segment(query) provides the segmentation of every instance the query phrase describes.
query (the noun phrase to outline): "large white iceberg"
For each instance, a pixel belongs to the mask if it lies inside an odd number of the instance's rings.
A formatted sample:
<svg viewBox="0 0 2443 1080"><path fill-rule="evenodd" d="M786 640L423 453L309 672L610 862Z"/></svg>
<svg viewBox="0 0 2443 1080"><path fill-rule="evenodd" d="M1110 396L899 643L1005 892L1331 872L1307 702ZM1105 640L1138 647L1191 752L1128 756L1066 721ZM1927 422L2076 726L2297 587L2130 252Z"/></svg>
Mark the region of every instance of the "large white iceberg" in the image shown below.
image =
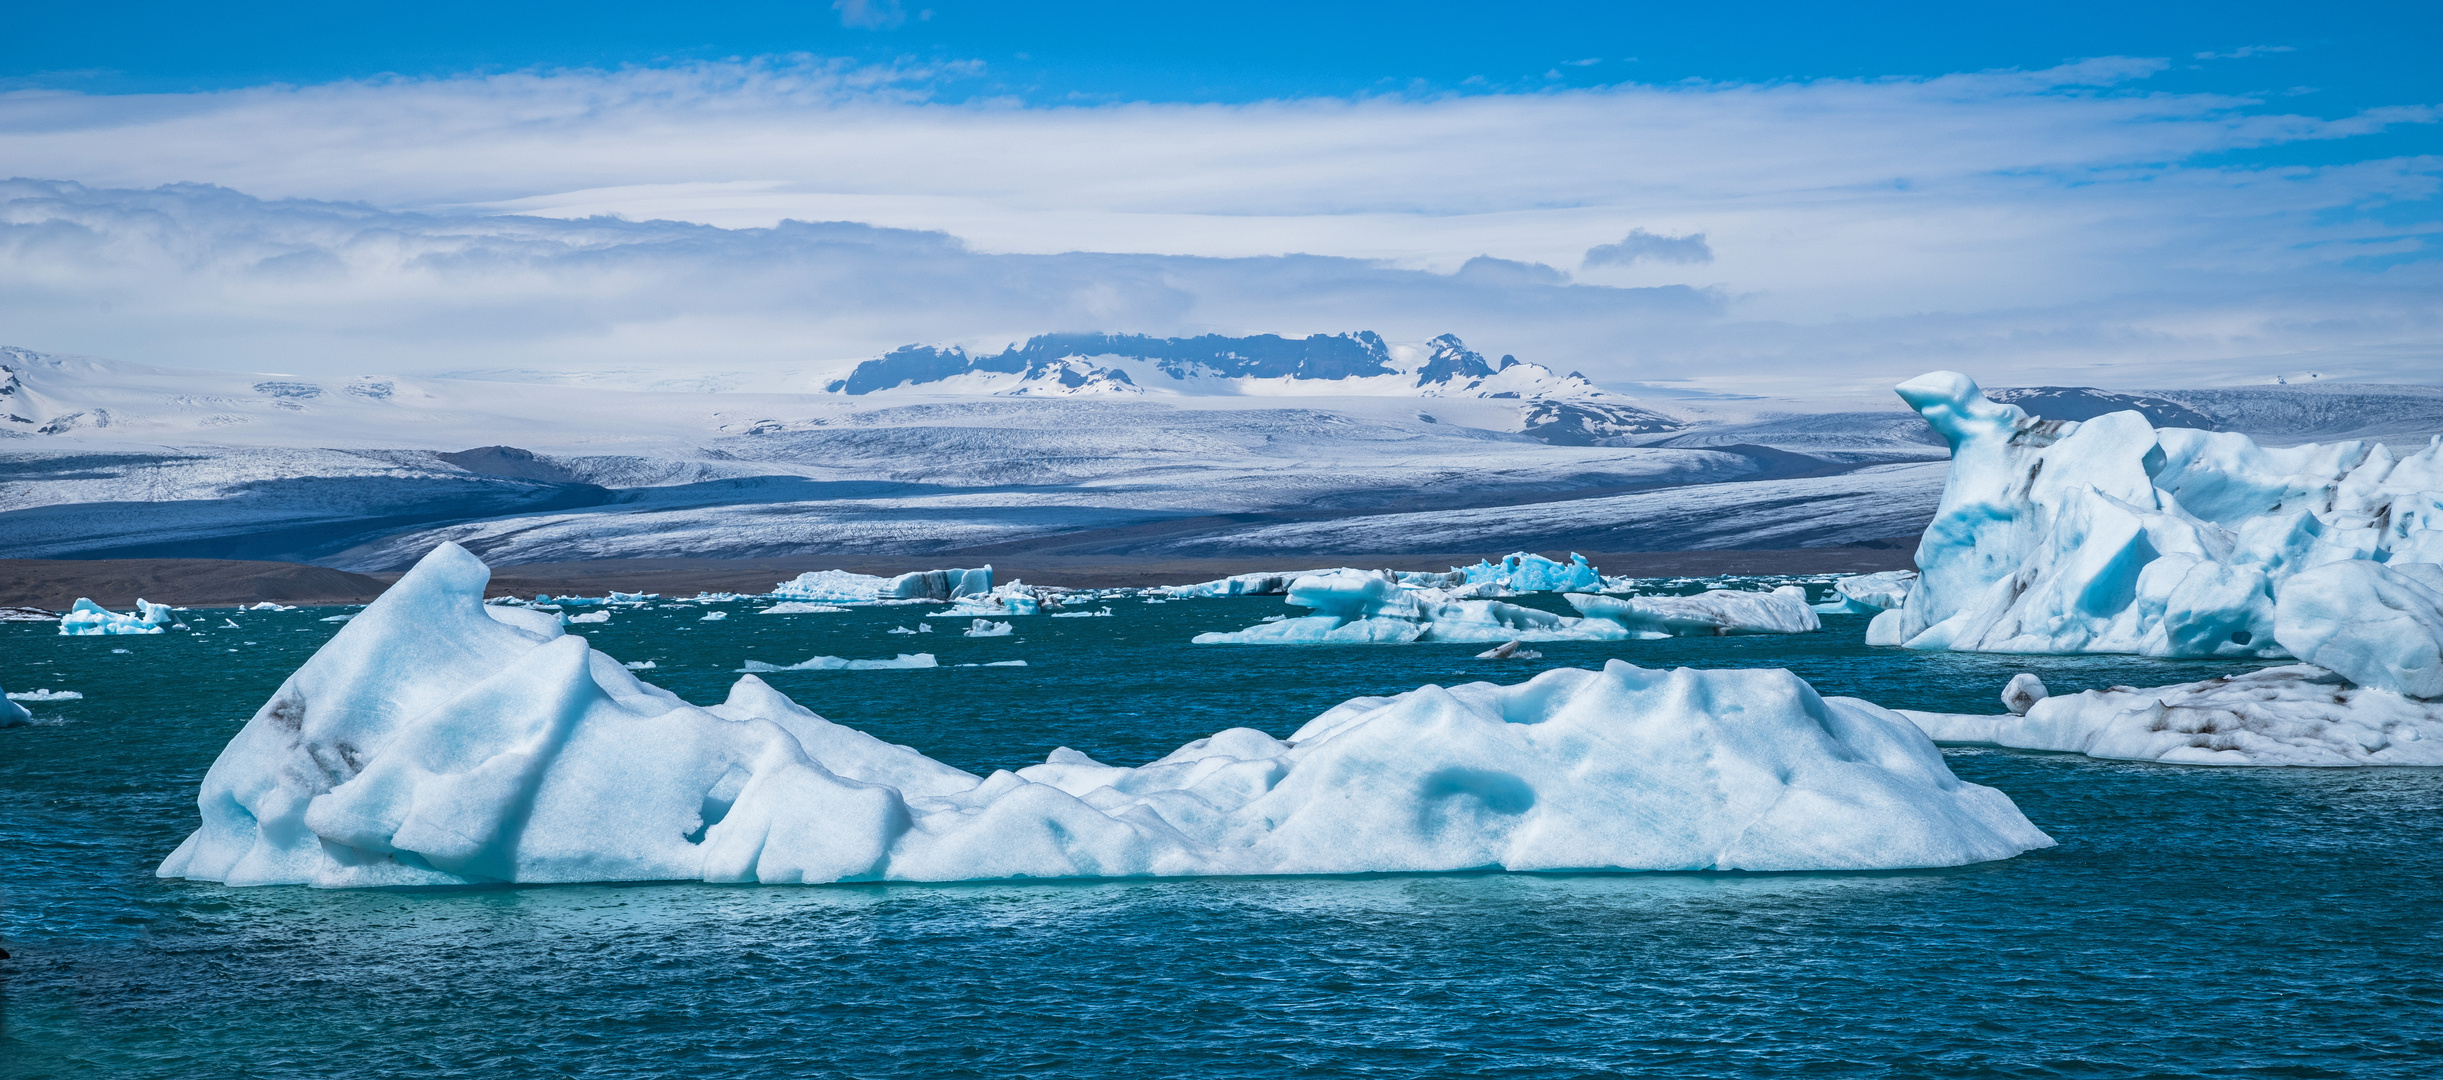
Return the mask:
<svg viewBox="0 0 2443 1080"><path fill-rule="evenodd" d="M15 726L31 720L31 712L19 703L16 696L0 692L0 727Z"/></svg>
<svg viewBox="0 0 2443 1080"><path fill-rule="evenodd" d="M974 569L953 569L912 572L888 578L836 570L807 572L790 581L779 583L770 595L775 599L831 603L868 603L891 600L950 600L992 592L992 569L989 565Z"/></svg>
<svg viewBox="0 0 2443 1080"><path fill-rule="evenodd" d="M2025 715L1969 715L1899 711L1937 741L2076 753L2098 758L2198 765L2314 766L2406 765L2443 766L2443 703L2421 701L2388 691L2361 687L2324 668L2300 663L2180 685L2141 689L2125 687L2044 697L2027 707Z"/></svg>
<svg viewBox="0 0 2443 1080"><path fill-rule="evenodd" d="M2297 574L2283 584L2275 609L2275 636L2279 644L2300 659L2333 671L2359 685L2421 698L2443 698L2443 592L2428 585L2443 587L2443 568L2427 564L2401 564L2396 570L2360 559L2331 562Z"/></svg>
<svg viewBox="0 0 2443 1080"><path fill-rule="evenodd" d="M718 705L701 709L644 682L542 614L480 603L488 571L465 550L443 544L320 649L236 735L207 774L197 800L203 824L160 865L159 874L242 884L300 883L334 887L633 880L800 882L1471 870L1853 870L1960 865L2050 845L2001 792L1957 780L1927 738L1895 714L1862 701L1823 698L1788 671L1558 670L1514 686L1475 684L1353 700L1324 713L1284 741L1245 727L1219 732L1139 769L1104 766L1073 751L1055 751L1044 764L979 778L818 717L749 675Z"/></svg>
<svg viewBox="0 0 2443 1080"><path fill-rule="evenodd" d="M1246 573L1194 584L1162 587L1159 591L1171 598L1207 598L1285 594L1292 583L1302 577L1339 572L1319 569L1306 571Z"/></svg>
<svg viewBox="0 0 2443 1080"><path fill-rule="evenodd" d="M160 634L176 620L173 610L169 605L151 603L141 598L136 601L137 611L131 615L109 611L87 598L79 597L69 612L61 616L59 634L67 636L80 636Z"/></svg>
<svg viewBox="0 0 2443 1080"><path fill-rule="evenodd" d="M2382 445L2355 441L2268 450L2241 435L2152 426L2137 412L2112 413L2082 422L2047 421L1985 398L1972 379L1937 371L1896 388L1950 444L1954 454L1943 499L1916 552L1920 574L1903 607L1878 615L1867 640L1916 648L2038 653L2121 652L2165 656L2280 657L2297 653L2278 640L2276 602L2292 578L2332 562L2365 561L2394 568L2443 562L2443 438L2401 460Z"/></svg>

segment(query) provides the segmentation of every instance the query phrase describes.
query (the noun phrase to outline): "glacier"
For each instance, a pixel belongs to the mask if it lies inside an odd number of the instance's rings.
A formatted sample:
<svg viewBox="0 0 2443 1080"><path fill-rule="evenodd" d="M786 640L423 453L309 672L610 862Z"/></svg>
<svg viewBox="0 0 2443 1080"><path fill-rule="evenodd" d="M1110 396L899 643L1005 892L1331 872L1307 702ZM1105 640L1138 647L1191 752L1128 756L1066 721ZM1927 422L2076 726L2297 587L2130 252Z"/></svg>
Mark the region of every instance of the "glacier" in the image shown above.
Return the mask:
<svg viewBox="0 0 2443 1080"><path fill-rule="evenodd" d="M137 612L130 614L115 613L86 598L78 597L70 611L59 617L59 634L66 636L83 636L160 634L175 621L173 610L169 605L151 603L140 598L136 602Z"/></svg>
<svg viewBox="0 0 2443 1080"><path fill-rule="evenodd" d="M749 674L719 704L700 708L643 681L541 612L481 603L489 569L464 549L442 544L315 653L236 734L205 776L196 800L202 823L158 866L158 875L243 885L396 886L655 880L786 883L1480 870L1858 870L1965 865L2052 845L2001 792L1957 780L1927 737L1900 716L1861 700L1822 697L1789 671L1654 671L1614 661L1599 670L1557 669L1511 687L1480 683L1348 700L1281 740L1247 727L1224 730L1138 768L1107 765L1062 747L1037 764L980 778L821 718Z"/></svg>
<svg viewBox="0 0 2443 1080"><path fill-rule="evenodd" d="M1987 398L1967 375L1934 371L1895 388L1954 449L1942 498L1916 553L1920 573L1902 606L1878 615L1869 626L1869 643L1924 649L2038 653L2112 652L2181 657L2285 658L2340 645L2283 641L2279 607L2291 584L2331 563L2361 561L2373 569L2349 572L2357 596L2414 602L2443 559L2443 436L2400 458L2385 444L2354 441L2266 449L2243 435L2152 425L2137 411L2107 413L2084 421L2045 420ZM2429 625L2404 613L2400 626Z"/></svg>
<svg viewBox="0 0 2443 1080"><path fill-rule="evenodd" d="M1974 715L1897 711L1938 742L2076 753L2096 758L2194 765L2263 766L2443 766L2443 702L2423 701L2385 690L2362 687L2323 667L2296 663L2178 685L2142 689L2124 687L2042 697L2027 705L2024 714Z"/></svg>

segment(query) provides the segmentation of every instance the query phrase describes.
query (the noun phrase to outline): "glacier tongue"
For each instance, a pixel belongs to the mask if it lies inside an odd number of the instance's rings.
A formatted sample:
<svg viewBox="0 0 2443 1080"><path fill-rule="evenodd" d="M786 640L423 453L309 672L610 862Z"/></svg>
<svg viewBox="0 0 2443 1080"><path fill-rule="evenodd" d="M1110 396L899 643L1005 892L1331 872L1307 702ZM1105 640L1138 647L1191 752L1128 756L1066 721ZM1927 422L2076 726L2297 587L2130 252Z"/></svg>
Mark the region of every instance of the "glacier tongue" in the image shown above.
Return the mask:
<svg viewBox="0 0 2443 1080"><path fill-rule="evenodd" d="M2398 567L2443 562L2443 438L2397 462L2385 446L2352 441L2267 450L2241 435L2152 426L2137 412L2110 413L2084 422L2047 421L1989 399L1964 375L1938 371L1899 385L1898 392L1951 444L1954 456L1942 502L1917 551L1920 575L1903 605L1875 617L1868 642L1931 649L2037 653L2122 652L2164 656L2278 657L2305 654L2284 636L2276 605L2289 583L2324 564L2355 560Z"/></svg>
<svg viewBox="0 0 2443 1080"><path fill-rule="evenodd" d="M1244 727L1220 732L1140 768L1111 767L1063 749L1038 765L981 779L815 716L749 675L720 706L697 707L638 679L544 613L481 602L489 570L461 548L441 545L292 675L220 755L197 796L203 822L157 872L236 885L298 883L332 887L633 880L801 882L1103 876L1605 869L1836 870L1944 866L2001 858L2052 844L2001 792L1957 780L1927 738L1895 714L1862 701L1823 697L1788 671L1652 671L1613 661L1600 671L1557 669L1515 686L1472 684L1347 701L1283 740Z"/></svg>

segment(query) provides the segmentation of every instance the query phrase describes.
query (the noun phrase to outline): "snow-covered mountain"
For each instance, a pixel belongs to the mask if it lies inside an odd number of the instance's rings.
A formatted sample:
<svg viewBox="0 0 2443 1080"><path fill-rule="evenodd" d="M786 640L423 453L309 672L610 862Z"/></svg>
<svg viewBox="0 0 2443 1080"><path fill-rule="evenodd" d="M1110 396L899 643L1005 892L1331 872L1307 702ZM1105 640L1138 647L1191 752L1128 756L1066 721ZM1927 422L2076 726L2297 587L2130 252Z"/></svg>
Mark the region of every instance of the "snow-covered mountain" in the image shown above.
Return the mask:
<svg viewBox="0 0 2443 1080"><path fill-rule="evenodd" d="M1449 333L1417 346L1391 345L1371 330L1293 339L1273 335L1154 338L1140 335L1047 334L989 355L971 355L962 348L910 345L859 364L824 390L850 396L925 394L1062 397L1115 395L1260 398L1370 396L1516 403L1516 424L1506 428L1555 445L1596 445L1609 438L1679 430L1689 423L1597 387L1579 372L1565 374L1506 354L1493 363Z"/></svg>

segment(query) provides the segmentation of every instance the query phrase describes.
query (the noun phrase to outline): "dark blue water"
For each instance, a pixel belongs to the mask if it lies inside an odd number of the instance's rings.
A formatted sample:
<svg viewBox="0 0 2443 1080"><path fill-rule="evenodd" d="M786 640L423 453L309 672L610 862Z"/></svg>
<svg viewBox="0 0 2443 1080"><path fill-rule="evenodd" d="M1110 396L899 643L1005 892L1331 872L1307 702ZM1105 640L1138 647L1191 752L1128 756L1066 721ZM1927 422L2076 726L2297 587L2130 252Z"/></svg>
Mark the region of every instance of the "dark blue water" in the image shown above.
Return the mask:
<svg viewBox="0 0 2443 1080"><path fill-rule="evenodd" d="M324 610L236 614L242 628L148 638L58 638L49 625L0 624L0 686L80 689L84 701L32 705L44 723L0 732L0 984L0 1074L11 1077L382 1076L1587 1076L2428 1077L2443 1072L2442 770L2210 770L1995 751L1951 751L1955 772L2005 791L2062 846L1999 863L1946 871L1826 875L1449 876L835 887L601 886L378 894L159 882L150 870L194 824L196 783L223 743L333 627ZM946 617L925 637L881 633L922 617L908 609L698 621L699 609L619 613L585 635L691 701L719 700L740 663L932 650L946 663L1025 658L1031 667L769 675L814 710L970 769L1020 766L1063 744L1133 764L1226 726L1284 733L1343 698L1625 658L1645 665L1790 666L1825 690L1907 707L1985 711L2010 673L2035 669L2054 687L2149 685L2228 671L2226 663L1937 655L1862 648L1857 617L1805 637L1546 645L1533 665L1471 660L1478 646L1190 647L1186 637L1282 612L1277 599L1115 605L1112 619L1018 619L1019 637L964 640Z"/></svg>

